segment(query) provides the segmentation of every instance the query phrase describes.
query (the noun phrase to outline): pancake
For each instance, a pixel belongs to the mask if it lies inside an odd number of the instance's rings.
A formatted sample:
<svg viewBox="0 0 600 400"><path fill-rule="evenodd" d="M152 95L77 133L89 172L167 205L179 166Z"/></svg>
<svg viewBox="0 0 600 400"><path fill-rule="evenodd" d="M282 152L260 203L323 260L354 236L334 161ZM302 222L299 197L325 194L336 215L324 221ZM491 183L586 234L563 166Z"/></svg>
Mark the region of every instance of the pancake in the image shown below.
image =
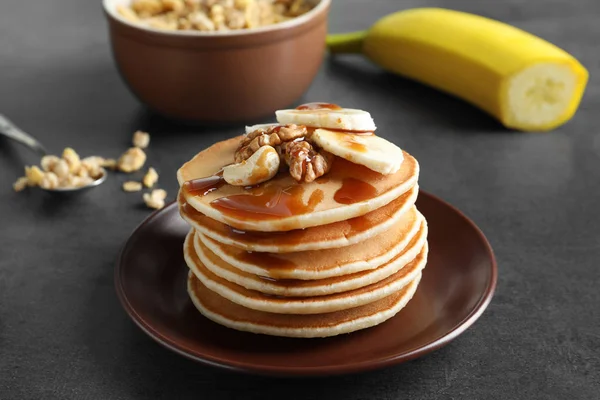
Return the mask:
<svg viewBox="0 0 600 400"><path fill-rule="evenodd" d="M396 273L414 259L421 251L426 244L427 228L424 222L419 232L401 252L385 263L369 270L330 278L310 280L280 279L272 279L239 270L213 253L199 240L198 235L194 235L193 243L196 254L204 266L216 275L228 281L248 289L271 295L291 297L308 296L320 296L352 290L378 282ZM346 249L346 252L351 252L355 249L359 249L364 246L352 246L352 249ZM331 259L331 263L336 263L336 259Z"/></svg>
<svg viewBox="0 0 600 400"><path fill-rule="evenodd" d="M368 304L346 310L323 314L301 315L276 314L245 308L222 297L210 290L197 279L194 274L190 271L188 279L188 292L194 305L204 316L217 323L230 328L253 333L287 337L308 338L327 337L352 332L381 324L395 315L410 301L414 294L421 278L421 272L417 274L415 278L400 290L386 297Z"/></svg>
<svg viewBox="0 0 600 400"><path fill-rule="evenodd" d="M388 175L382 175L367 168L340 158L336 158L330 171L324 176L311 183L297 183L286 170L272 179L253 188L247 188L225 184L216 186L202 194L194 195L186 190L182 191L186 202L199 212L213 219L238 229L266 232L285 231L300 229L343 221L363 215L384 206L414 187L418 179L419 171L418 162L409 154L404 151L404 160L398 172ZM225 166L234 162L234 154L243 136L239 136L225 141L219 142L198 154L178 170L178 181L181 186L187 181L194 179L213 176Z"/></svg>
<svg viewBox="0 0 600 400"><path fill-rule="evenodd" d="M239 231L198 212L193 208L188 206L180 196L179 203L180 213L185 220L197 231L220 243L233 246L246 251L280 253L285 253L312 250L319 250L343 247L362 242L386 231L399 221L413 206L418 195L418 187L416 184L413 188L385 206L359 217L347 220L300 230L296 230L285 232L267 232L269 233ZM300 275L291 278L303 279ZM218 253L218 249L210 248L214 251Z"/></svg>
<svg viewBox="0 0 600 400"><path fill-rule="evenodd" d="M426 223L423 216L413 206L392 228L357 245L331 249L276 254L256 252L247 252L236 247L222 244L199 233L195 233L198 238L209 250L227 263L239 270L248 273L274 279L291 279L310 280L330 278L376 268L386 263L405 250L407 246L419 231L426 229Z"/></svg>
<svg viewBox="0 0 600 400"><path fill-rule="evenodd" d="M269 295L248 289L228 281L214 274L203 264L194 250L192 241L193 235L192 230L187 237L184 246L184 257L188 266L196 276L206 287L229 300L248 308L266 312L288 314L311 314L324 313L352 308L372 302L388 296L399 290L416 277L425 266L428 252L428 248L426 244L416 258L394 274L376 283L358 289L336 294L314 297L282 297Z"/></svg>

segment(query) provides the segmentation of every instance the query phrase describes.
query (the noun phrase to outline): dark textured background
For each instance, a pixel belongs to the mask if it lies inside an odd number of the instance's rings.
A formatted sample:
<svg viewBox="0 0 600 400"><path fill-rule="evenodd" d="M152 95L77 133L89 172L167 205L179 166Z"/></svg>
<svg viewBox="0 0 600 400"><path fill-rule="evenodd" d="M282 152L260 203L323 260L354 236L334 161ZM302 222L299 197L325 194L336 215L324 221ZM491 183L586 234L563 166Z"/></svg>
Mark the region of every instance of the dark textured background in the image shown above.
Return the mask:
<svg viewBox="0 0 600 400"><path fill-rule="evenodd" d="M443 349L414 362L369 374L326 379L278 380L237 375L205 367L171 353L147 338L126 316L116 298L112 282L113 267L120 247L135 226L150 213L140 205L140 194L125 194L119 189L124 176L112 176L107 183L84 196L60 202L39 192L13 193L10 185L21 172L22 164L36 160L26 150L0 139L0 399L169 399L173 398L242 399L596 399L600 397L600 237L598 207L600 196L600 86L594 76L600 71L600 3L596 0L491 0L385 1L335 0L330 20L332 31L361 29L387 13L409 7L435 5L469 11L500 19L539 35L570 51L588 67L592 76L580 110L572 122L550 134L507 133L484 114L457 100L383 72L356 57L326 62L304 100L324 100L371 111L382 135L390 137L417 157L422 166L421 186L459 207L479 224L495 248L500 270L497 294L483 317L461 337ZM148 129L153 135L148 159L161 173L161 184L173 198L176 191L175 169L202 147L240 130L203 131L173 125L147 113L122 85L111 58L100 1L58 0L37 1L1 0L0 5L0 110L57 152L68 144L84 154L116 156L127 147L133 130Z"/></svg>

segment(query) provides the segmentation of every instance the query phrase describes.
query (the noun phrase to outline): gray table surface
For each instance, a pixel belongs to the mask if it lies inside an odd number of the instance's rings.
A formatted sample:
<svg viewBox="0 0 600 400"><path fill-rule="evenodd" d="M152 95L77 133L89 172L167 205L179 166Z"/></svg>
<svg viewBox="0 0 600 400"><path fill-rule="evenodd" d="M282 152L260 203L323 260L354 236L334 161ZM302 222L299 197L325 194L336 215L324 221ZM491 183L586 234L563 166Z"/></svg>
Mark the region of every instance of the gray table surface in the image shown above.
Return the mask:
<svg viewBox="0 0 600 400"><path fill-rule="evenodd" d="M232 399L597 399L600 395L600 267L600 224L597 210L600 202L600 85L594 75L600 71L600 3L596 0L491 0L385 1L336 0L330 18L332 32L365 28L380 16L401 9L431 4L478 13L508 22L542 36L571 52L589 68L592 77L578 114L572 122L549 134L510 133L473 107L432 90L385 73L355 56L325 63L304 100L324 100L371 111L382 135L388 136L415 155L422 165L421 186L460 208L479 225L493 244L499 263L499 281L496 295L483 317L459 339L431 355L404 365L360 375L322 379L270 379L234 374L199 365L166 350L144 335L124 314L113 290L112 274L118 251L134 227L149 214L136 194L125 194L119 189L124 177L117 176L87 195L63 202L36 192L14 194L10 185L21 172L21 165L37 161L26 150L0 139L0 399L169 399L173 398ZM1 0L0 5L0 111L43 140L53 152L70 145L82 153L116 156L128 145L133 130L145 129L153 133L149 158L161 173L161 184L173 199L177 185L173 174L178 166L206 145L239 132L235 129L203 130L174 125L145 111L123 85L112 62L100 0L65 0L41 1Z"/></svg>

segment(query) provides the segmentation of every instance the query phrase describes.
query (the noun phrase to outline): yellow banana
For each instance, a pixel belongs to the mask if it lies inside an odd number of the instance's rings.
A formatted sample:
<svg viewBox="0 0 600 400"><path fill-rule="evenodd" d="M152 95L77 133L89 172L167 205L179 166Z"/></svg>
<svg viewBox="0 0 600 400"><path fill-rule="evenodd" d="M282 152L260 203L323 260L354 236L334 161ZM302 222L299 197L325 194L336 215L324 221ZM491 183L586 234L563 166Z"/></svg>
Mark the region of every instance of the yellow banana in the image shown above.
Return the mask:
<svg viewBox="0 0 600 400"><path fill-rule="evenodd" d="M434 8L422 8L397 12L379 20L368 31L345 34L328 35L328 46L331 53L363 53L371 60L385 69L421 82L459 97L484 110L499 120L507 127L527 131L544 131L554 129L569 120L576 113L588 79L588 72L574 57L547 41L512 26L480 16L451 10Z"/></svg>

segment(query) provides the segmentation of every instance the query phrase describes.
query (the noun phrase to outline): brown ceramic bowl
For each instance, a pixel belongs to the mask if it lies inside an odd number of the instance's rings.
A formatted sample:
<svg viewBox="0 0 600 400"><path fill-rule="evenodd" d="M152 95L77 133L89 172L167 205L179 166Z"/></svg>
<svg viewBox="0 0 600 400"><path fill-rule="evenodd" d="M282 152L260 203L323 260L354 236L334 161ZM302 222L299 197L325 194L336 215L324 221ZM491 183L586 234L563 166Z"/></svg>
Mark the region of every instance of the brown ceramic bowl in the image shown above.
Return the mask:
<svg viewBox="0 0 600 400"><path fill-rule="evenodd" d="M308 13L289 21L261 28L224 32L168 31L149 28L131 23L121 17L116 11L117 4L128 4L130 0L102 0L109 23L110 39L115 60L121 75L135 95L150 108L165 116L181 120L205 122L229 122L246 121L266 116L279 109L288 107L306 91L316 74L324 56L328 12L331 0L315 0L316 6Z"/></svg>

